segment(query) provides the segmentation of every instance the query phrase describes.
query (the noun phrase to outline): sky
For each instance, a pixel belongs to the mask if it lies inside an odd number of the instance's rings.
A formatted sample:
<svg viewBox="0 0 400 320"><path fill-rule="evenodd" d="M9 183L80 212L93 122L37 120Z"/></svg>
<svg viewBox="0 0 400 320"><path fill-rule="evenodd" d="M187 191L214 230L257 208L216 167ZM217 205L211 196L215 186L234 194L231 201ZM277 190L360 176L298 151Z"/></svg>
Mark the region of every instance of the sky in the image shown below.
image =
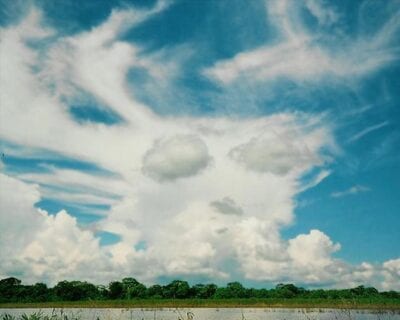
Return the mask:
<svg viewBox="0 0 400 320"><path fill-rule="evenodd" d="M85 280L100 284L130 276L146 284L166 283L174 279L223 285L237 280L247 286L270 288L281 282L312 288L340 288L367 285L383 290L400 290L400 17L400 1L234 0L170 0L146 1L0 0L0 277L15 276L26 283L45 282L51 285L63 280Z"/></svg>

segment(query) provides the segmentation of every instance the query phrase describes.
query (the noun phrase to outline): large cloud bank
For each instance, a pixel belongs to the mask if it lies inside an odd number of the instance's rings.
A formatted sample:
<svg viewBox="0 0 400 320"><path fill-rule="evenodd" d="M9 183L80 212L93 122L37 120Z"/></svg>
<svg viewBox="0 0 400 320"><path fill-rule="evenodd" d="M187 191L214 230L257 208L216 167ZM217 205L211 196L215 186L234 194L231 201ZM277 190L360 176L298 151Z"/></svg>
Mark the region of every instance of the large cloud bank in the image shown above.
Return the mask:
<svg viewBox="0 0 400 320"><path fill-rule="evenodd" d="M1 139L25 147L17 152L37 156L34 150L43 150L91 162L113 173L104 175L76 170L48 167L46 172L1 174L0 228L0 277L17 272L30 281L44 280L53 282L68 278L79 278L102 282L130 274L149 284L161 276L174 277L200 277L216 281L225 281L238 272L245 279L276 282L285 281L346 287L362 283L370 283L381 288L399 289L400 260L391 260L379 265L368 264L352 265L333 256L341 247L320 230L312 230L288 240L282 238L280 229L294 222L294 196L305 188L315 185L327 175L326 165L334 155L336 149L329 126L319 115L289 112L241 120L224 117L161 117L137 100L135 91L126 84L126 73L134 66L145 68L160 81L167 81L169 76L157 73L161 61L141 56L140 47L117 39L127 26L132 27L163 9L161 4L151 11L114 11L105 22L89 31L72 36L60 37L42 25L40 12L33 10L22 23L2 30L0 134ZM290 42L278 46L272 53L268 48L235 57L233 61L219 62L206 74L224 83L236 80L243 72L256 72L256 77L288 74L299 69L297 56L291 65L273 65L269 60L284 53L290 61L294 52L310 57L319 56L326 65L336 61L307 46L293 42L291 36L292 28L289 24L286 31ZM34 207L42 196L82 203L110 204L112 208L95 225L83 228L67 211L61 211L54 216ZM68 103L88 95L120 116L124 120L111 126L92 122L77 123L68 113ZM96 229L121 235L121 242L101 247L95 234ZM28 42L49 40L44 49L38 50ZM307 185L301 184L301 176L311 172L316 172ZM319 68L309 68L305 76L319 74ZM333 15L321 15L321 19L331 20ZM248 61L255 61L256 65L248 67ZM362 69L355 68L352 72L362 73ZM322 72L332 72L327 66Z"/></svg>

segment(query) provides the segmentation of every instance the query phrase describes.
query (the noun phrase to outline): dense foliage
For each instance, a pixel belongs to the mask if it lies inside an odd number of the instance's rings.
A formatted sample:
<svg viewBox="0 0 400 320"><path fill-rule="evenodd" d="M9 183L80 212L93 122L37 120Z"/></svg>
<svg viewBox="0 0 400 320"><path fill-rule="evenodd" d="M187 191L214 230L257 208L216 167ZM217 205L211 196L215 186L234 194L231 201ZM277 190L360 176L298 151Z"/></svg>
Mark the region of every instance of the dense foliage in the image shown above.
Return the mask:
<svg viewBox="0 0 400 320"><path fill-rule="evenodd" d="M359 286L351 289L309 290L290 284L279 284L273 289L262 289L246 288L239 282L228 283L226 287L219 287L214 284L198 284L191 286L185 281L175 280L166 285L154 285L147 287L133 278L125 278L120 281L113 281L108 286L96 285L87 282L77 281L62 281L50 289L43 283L37 283L33 285L23 285L19 279L12 277L0 280L0 302L36 302L59 301L99 300L118 299L234 299L253 298L264 299L291 299L295 298L308 299L319 299L336 300L366 298L377 300L391 299L400 300L400 292L393 291L381 292L372 287Z"/></svg>

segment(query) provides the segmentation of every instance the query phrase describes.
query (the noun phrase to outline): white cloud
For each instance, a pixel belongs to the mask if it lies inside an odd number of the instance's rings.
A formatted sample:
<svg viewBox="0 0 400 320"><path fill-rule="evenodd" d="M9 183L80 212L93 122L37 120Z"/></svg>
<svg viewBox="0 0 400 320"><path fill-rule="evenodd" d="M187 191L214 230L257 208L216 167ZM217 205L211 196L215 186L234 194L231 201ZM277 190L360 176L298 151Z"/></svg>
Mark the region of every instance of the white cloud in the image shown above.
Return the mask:
<svg viewBox="0 0 400 320"><path fill-rule="evenodd" d="M210 161L211 161L206 144L198 137L193 135L177 135L167 139L157 140L151 149L146 152L143 159L143 173L154 179L161 181L167 181L174 180L179 178L192 176L197 174L208 166Z"/></svg>
<svg viewBox="0 0 400 320"><path fill-rule="evenodd" d="M313 176L302 185L301 191L304 191L308 189L312 188L316 186L320 183L332 173L330 172L332 171L323 169L324 170L319 171L316 175Z"/></svg>
<svg viewBox="0 0 400 320"><path fill-rule="evenodd" d="M20 254L18 258L29 264L29 271L34 277L55 279L70 278L72 273L80 278L83 276L90 277L88 270L82 269L84 265L89 266L96 263L96 268L102 266L97 263L101 260L99 242L90 231L84 231L78 228L76 219L72 217L65 211L61 211L54 216L50 216L43 211L39 217L41 224L39 229L35 230L34 237Z"/></svg>
<svg viewBox="0 0 400 320"><path fill-rule="evenodd" d="M271 280L276 282L289 280L294 281L300 281L311 284L325 283L328 282L335 283L336 281L331 274L339 274L343 271L348 273L351 272L350 266L346 266L342 261L332 258L332 254L336 251L340 249L340 245L332 242L329 237L319 230L311 230L309 234L302 234L288 241L281 239L277 226L269 223L252 218L242 222L239 226L239 232L236 232L234 242L237 247L239 259L244 272L247 278L255 280Z"/></svg>
<svg viewBox="0 0 400 320"><path fill-rule="evenodd" d="M0 245L2 249L0 255L0 274L4 277L7 273L22 272L28 281L44 280L52 283L63 278L97 279L90 270L89 265L96 264L99 268L99 274L104 271L103 267L107 261L102 255L98 241L91 232L81 230L78 226L76 220L63 211L54 216L49 216L45 211L34 208L34 204L41 199L37 185L27 184L6 175L0 173Z"/></svg>
<svg viewBox="0 0 400 320"><path fill-rule="evenodd" d="M333 254L340 249L340 244L334 242L325 234L318 230L312 230L307 234L301 234L285 242L276 231L276 226L266 224L258 220L251 218L240 224L240 232L236 231L234 242L238 251L238 258L246 278L254 280L270 280L276 283L289 281L305 283L318 286L338 288L347 288L362 285L373 286L380 289L396 288L400 279L398 272L398 265L397 260L392 260L379 264L362 263L357 265L351 265L340 259L334 258Z"/></svg>
<svg viewBox="0 0 400 320"><path fill-rule="evenodd" d="M51 197L58 196L65 198L75 199L80 203L79 199L86 197L96 198L100 201L112 201L117 199L130 191L131 187L127 181L123 177L117 176L101 175L69 169L56 169L55 167L47 166L48 172L40 173L25 173L17 174L17 176L20 180L33 183L37 183L41 185L40 190L42 194Z"/></svg>
<svg viewBox="0 0 400 320"><path fill-rule="evenodd" d="M115 204L119 198L105 195L100 195L92 194L89 192L80 191L74 188L69 190L60 190L51 186L50 187L46 186L42 186L40 189L43 197L47 199L59 200L79 204L84 204L107 205L111 205Z"/></svg>
<svg viewBox="0 0 400 320"><path fill-rule="evenodd" d="M387 290L400 290L400 258L396 259L389 260L383 263L383 271L384 281L382 285L383 288Z"/></svg>
<svg viewBox="0 0 400 320"><path fill-rule="evenodd" d="M348 44L341 44L340 50L318 44L318 37L307 31L305 24L300 18L303 2L287 1L271 1L267 3L268 17L281 34L282 41L272 45L267 45L248 52L241 52L230 59L218 61L211 67L204 70L204 74L210 78L226 86L236 81L270 81L285 78L300 82L305 81L319 81L323 78L332 77L341 78L362 76L376 70L397 59L396 48L391 44L400 26L398 18L396 14L375 34L369 39L359 38L351 41L347 40ZM305 1L305 6L318 20L320 24L333 24L337 19L337 15L333 9L322 5L315 1Z"/></svg>
<svg viewBox="0 0 400 320"><path fill-rule="evenodd" d="M354 142L360 139L371 132L375 131L388 125L389 125L389 123L388 121L384 121L384 122L368 127L357 133L350 138L349 138L347 142Z"/></svg>
<svg viewBox="0 0 400 320"><path fill-rule="evenodd" d="M289 267L287 262L288 256L285 243L280 237L279 228L274 223L256 218L251 217L243 220L238 224L236 229L232 238L241 268L246 278L256 280L277 280L281 278L283 274L288 275Z"/></svg>
<svg viewBox="0 0 400 320"><path fill-rule="evenodd" d="M305 5L312 15L317 18L318 22L323 25L330 25L334 23L339 19L339 15L338 14L333 8L328 6L326 2L327 1L310 0L306 0Z"/></svg>
<svg viewBox="0 0 400 320"><path fill-rule="evenodd" d="M339 191L331 193L331 197L337 198L349 195L352 195L364 192L367 192L371 190L370 188L365 186L359 185L355 185L348 189L343 191Z"/></svg>
<svg viewBox="0 0 400 320"><path fill-rule="evenodd" d="M300 178L315 167L326 173L322 167L330 160L321 150L334 151L330 126L317 115L287 112L263 117L238 120L228 118L160 117L135 99L135 89L128 88L125 77L130 67L137 66L149 69L149 73L158 74L150 58L143 59L138 53L140 48L117 38L127 28L157 12L136 13L129 10L115 12L101 25L81 34L56 38L41 55L24 41L33 36L47 36L37 19L1 31L2 42L0 76L0 101L0 137L8 142L23 146L31 150L40 149L93 163L116 174L108 176L74 170L47 168L50 172L22 174L11 177L2 176L1 187L1 246L5 259L1 259L0 273L5 275L20 267L25 278L34 281L39 279L60 280L64 277L94 279L100 282L126 274L134 274L142 281L151 282L161 275L201 275L216 279L229 279L231 270L225 266L234 259L247 279L275 281L282 278L311 283L318 281L336 282L336 275L348 274L351 279L352 267L330 257L339 247L320 231L312 231L289 241L282 239L280 229L293 223L294 196L304 189ZM42 196L84 203L110 203L112 207L103 220L96 224L96 229L114 232L121 236L121 242L103 248L90 230L81 230L76 220L63 211L53 217L33 207ZM92 123L74 123L64 99L73 99L83 91L122 116L125 122L110 126ZM287 67L277 65L275 73L281 75L303 67L297 62ZM297 47L294 43L284 44L271 54L272 59ZM287 36L294 33L282 5L280 19L285 19ZM305 264L308 256L314 263L300 273L296 265ZM300 48L299 53L319 55L318 50ZM292 247L302 247L304 257L294 254ZM136 250L134 246L141 242L146 243L146 250ZM246 56L243 60L244 71L252 62ZM264 70L260 65L256 54L254 68ZM315 178L315 184L324 178L322 173ZM41 71L33 73L32 66ZM89 266L96 265L96 272Z"/></svg>
<svg viewBox="0 0 400 320"><path fill-rule="evenodd" d="M318 230L311 230L309 234L298 235L296 238L289 240L288 254L295 264L299 266L300 268L322 269L328 266L332 261L331 254L339 250L341 245L335 244L325 234Z"/></svg>
<svg viewBox="0 0 400 320"><path fill-rule="evenodd" d="M245 166L247 169L259 172L270 172L279 175L284 175L292 170L297 169L304 170L314 165L318 165L322 162L317 155L312 139L314 137L301 136L297 136L295 131L293 132L285 132L281 134L276 134L269 132L259 137L253 138L247 142L232 149L229 153L230 157Z"/></svg>
<svg viewBox="0 0 400 320"><path fill-rule="evenodd" d="M4 174L0 173L0 177L1 181L0 186L0 204L1 208L0 213L0 243L4 244L0 253L1 258L0 261L6 262L8 256L10 256L14 249L19 249L31 240L31 233L26 231L31 229L35 230L38 226L38 222L36 218L37 212L32 206L35 203L40 200L40 197L37 185L28 185L16 179L11 178Z"/></svg>
<svg viewBox="0 0 400 320"><path fill-rule="evenodd" d="M219 212L223 214L243 215L243 209L239 206L238 206L234 200L228 197L224 197L224 198L220 200L216 200L211 202L210 205L214 208Z"/></svg>

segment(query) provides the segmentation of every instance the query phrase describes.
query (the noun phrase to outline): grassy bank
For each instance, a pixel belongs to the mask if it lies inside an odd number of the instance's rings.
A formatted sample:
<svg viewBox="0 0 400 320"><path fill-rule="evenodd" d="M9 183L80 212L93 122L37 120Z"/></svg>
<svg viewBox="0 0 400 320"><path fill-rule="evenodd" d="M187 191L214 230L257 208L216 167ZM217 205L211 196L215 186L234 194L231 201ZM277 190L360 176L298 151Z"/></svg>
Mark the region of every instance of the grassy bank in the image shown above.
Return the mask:
<svg viewBox="0 0 400 320"><path fill-rule="evenodd" d="M230 307L249 308L254 307L267 308L327 308L350 309L377 309L400 310L400 301L396 299L385 299L384 301L367 299L348 300L306 299L212 299L146 299L142 300L112 300L57 302L25 303L0 303L0 308L94 308L180 308L189 307L193 308L210 307L217 308Z"/></svg>

